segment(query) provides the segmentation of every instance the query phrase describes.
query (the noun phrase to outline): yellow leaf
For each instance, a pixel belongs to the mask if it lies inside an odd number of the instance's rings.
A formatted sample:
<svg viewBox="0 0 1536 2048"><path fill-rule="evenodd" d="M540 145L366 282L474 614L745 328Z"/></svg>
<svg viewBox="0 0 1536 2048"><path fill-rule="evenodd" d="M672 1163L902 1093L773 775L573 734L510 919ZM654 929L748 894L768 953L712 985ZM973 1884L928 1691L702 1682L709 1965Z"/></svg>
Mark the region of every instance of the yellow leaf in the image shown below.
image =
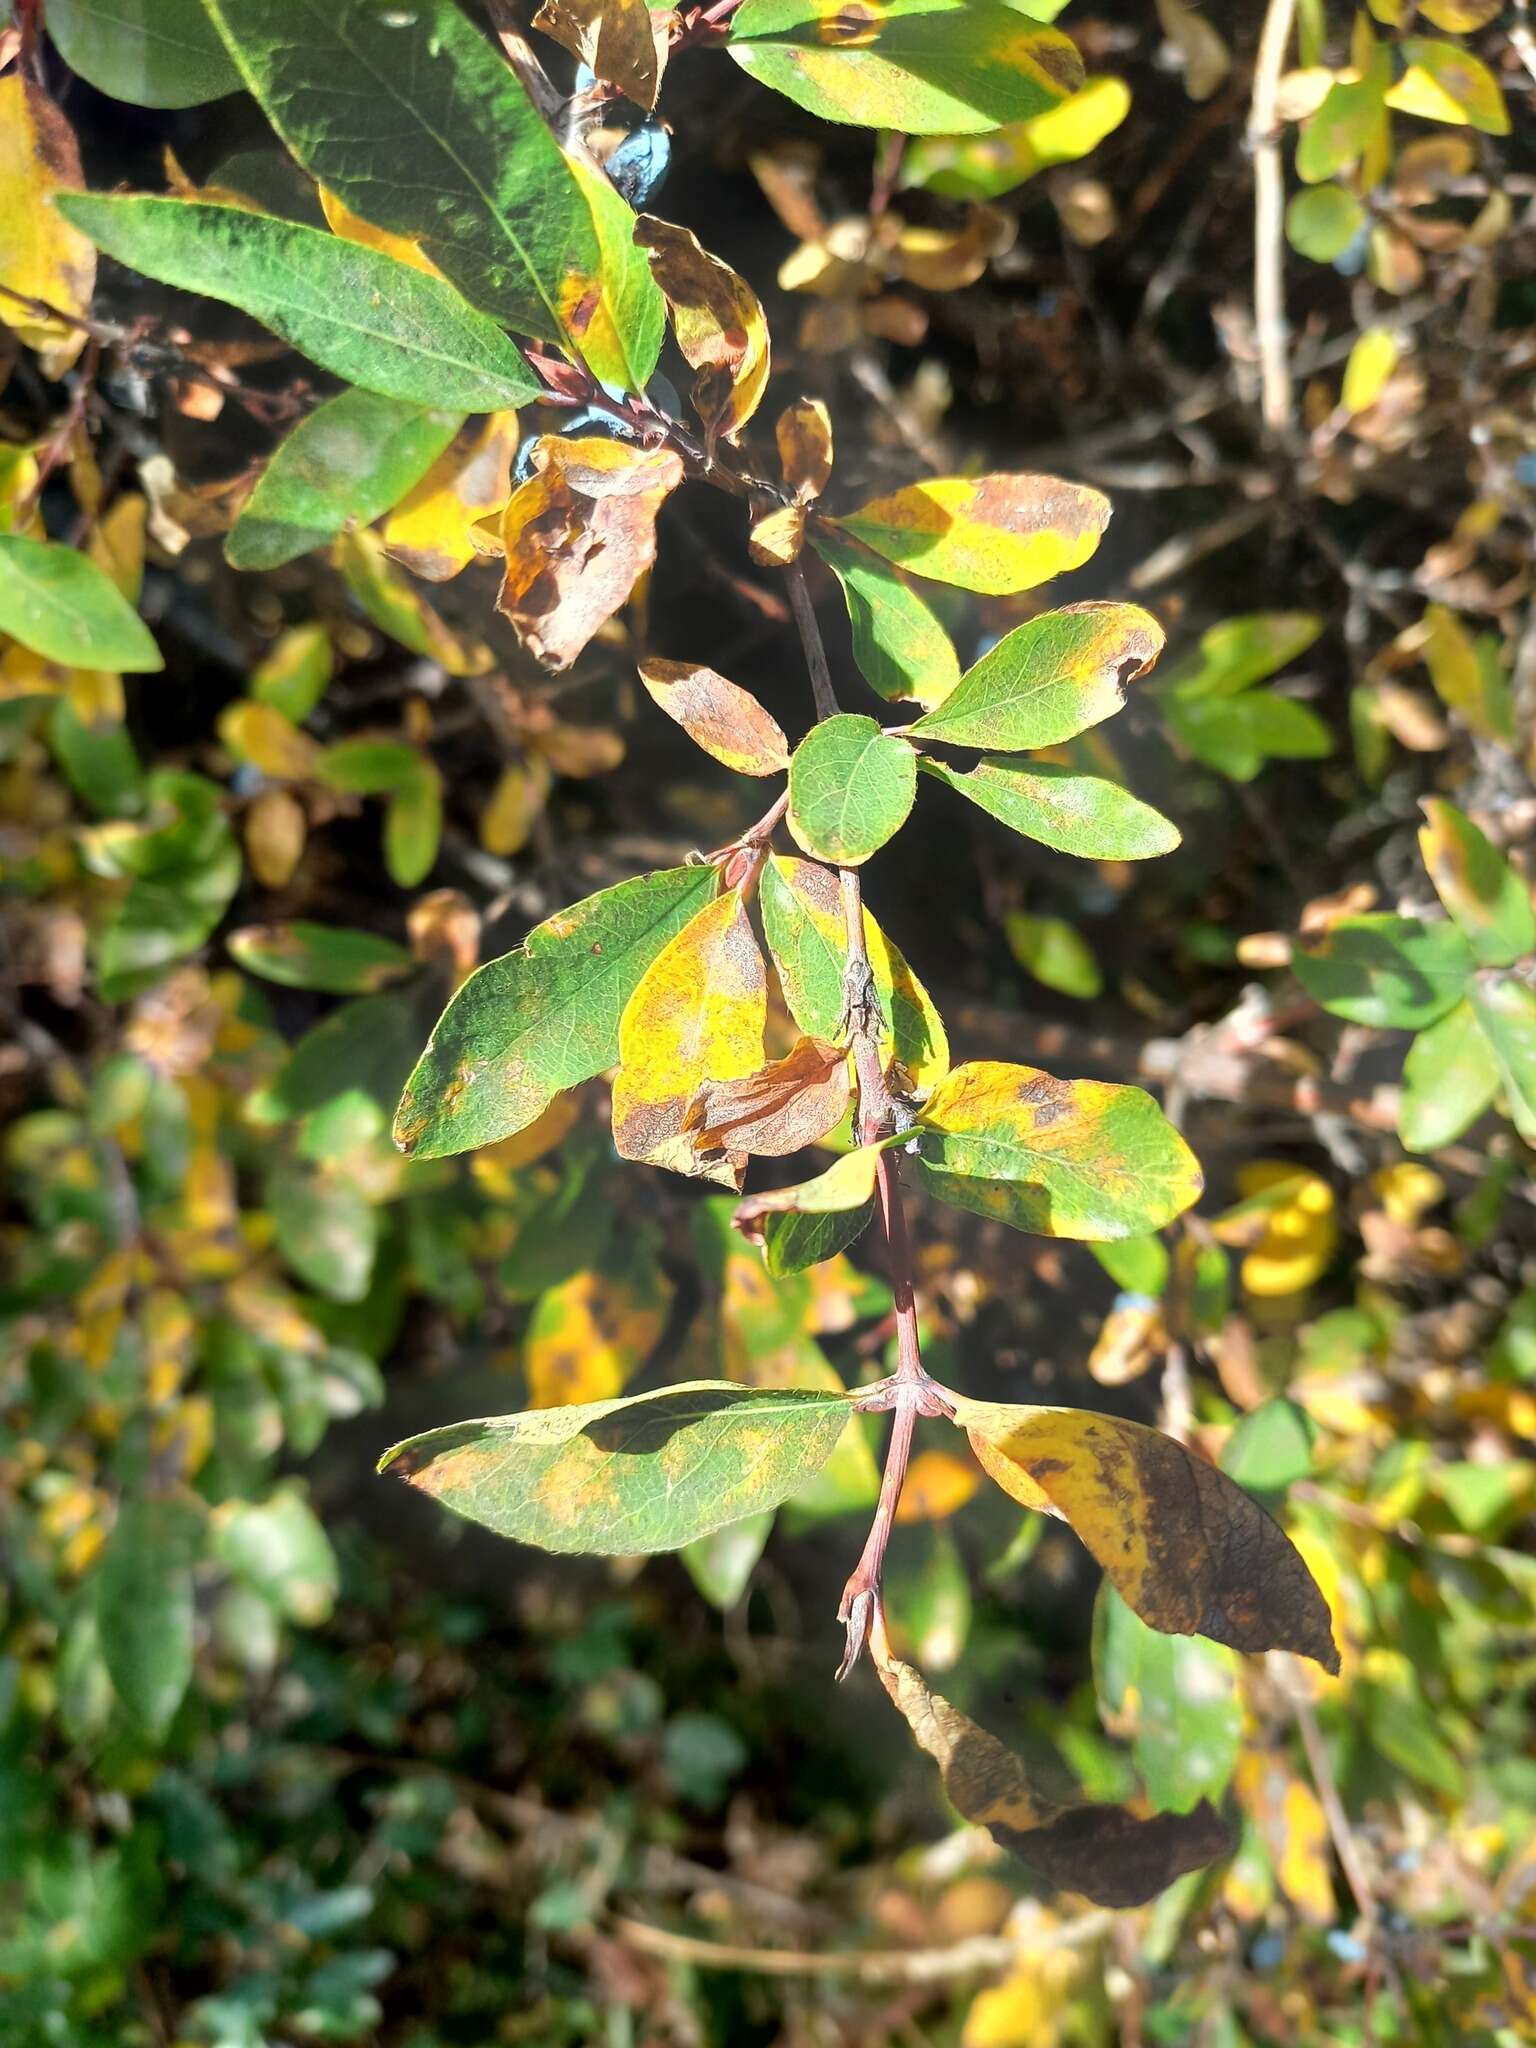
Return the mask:
<svg viewBox="0 0 1536 2048"><path fill-rule="evenodd" d="M96 249L85 235L65 221L50 202L57 191L79 189L83 184L76 141L66 120L38 86L16 68L0 79L0 284L26 298L42 301L59 313L80 317L88 314L96 276ZM24 307L0 294L0 320L41 355L46 375L57 378L76 361L87 340L84 331L70 321Z"/></svg>
<svg viewBox="0 0 1536 2048"><path fill-rule="evenodd" d="M640 663L639 674L652 700L708 754L741 775L766 776L788 769L790 755L786 738L778 724L750 693L706 666L653 659Z"/></svg>
<svg viewBox="0 0 1536 2048"><path fill-rule="evenodd" d="M642 1277L585 1270L539 1297L528 1326L524 1358L531 1406L549 1408L607 1399L617 1395L649 1355L665 1327L671 1287L659 1271L649 1266Z"/></svg>
<svg viewBox="0 0 1536 2048"><path fill-rule="evenodd" d="M505 767L481 816L479 830L481 843L486 851L500 858L510 858L526 845L537 818L542 814L553 782L553 769L545 757L537 754Z"/></svg>
<svg viewBox="0 0 1536 2048"><path fill-rule="evenodd" d="M336 235L375 250L428 275L441 276L441 272L424 253L416 240L375 226L355 213L334 193L321 184L318 191L321 206L328 224Z"/></svg>
<svg viewBox="0 0 1536 2048"><path fill-rule="evenodd" d="M1343 377L1341 404L1344 411L1352 416L1365 411L1377 401L1400 359L1401 351L1395 335L1388 329L1376 326L1363 332L1352 348Z"/></svg>
<svg viewBox="0 0 1536 2048"><path fill-rule="evenodd" d="M470 1161L471 1175L486 1193L496 1199L508 1200L514 1191L515 1177L527 1167L557 1148L580 1116L581 1096L575 1088L557 1096L544 1112L520 1132L477 1149Z"/></svg>
<svg viewBox="0 0 1536 2048"><path fill-rule="evenodd" d="M120 725L124 720L126 709L121 678L115 674L96 671L73 671L68 676L64 691L72 710L83 725L92 727Z"/></svg>
<svg viewBox="0 0 1536 2048"><path fill-rule="evenodd" d="M1301 1914L1316 1925L1330 1926L1336 1915L1332 1870L1332 1848L1326 1817L1314 1790L1293 1773L1284 1753L1249 1750L1238 1762L1233 1785L1237 1798L1259 1831L1282 1890Z"/></svg>
<svg viewBox="0 0 1536 2048"><path fill-rule="evenodd" d="M806 526L806 512L802 504L774 508L754 516L749 533L749 551L753 561L764 567L785 568L797 560L803 548Z"/></svg>
<svg viewBox="0 0 1536 2048"><path fill-rule="evenodd" d="M688 1106L703 1082L742 1079L763 1064L767 1003L766 970L739 891L731 891L705 906L657 956L631 995L620 1022L620 1065L613 1089L614 1142L621 1157L643 1160L739 1188L744 1155L729 1152L716 1163L700 1164L684 1127Z"/></svg>
<svg viewBox="0 0 1536 2048"><path fill-rule="evenodd" d="M1002 474L977 478L949 477L918 483L871 502L836 523L884 557L917 574L983 594L1004 595L1025 591L1085 563L1095 551L1110 515L1109 500L1095 490L1047 476Z"/></svg>
<svg viewBox="0 0 1536 2048"><path fill-rule="evenodd" d="M1237 1174L1237 1186L1244 1200L1215 1221L1211 1229L1220 1243L1247 1248L1241 1269L1242 1284L1248 1292L1263 1299L1290 1295L1309 1287L1330 1265L1338 1237L1333 1190L1320 1175L1282 1160L1254 1160Z"/></svg>
<svg viewBox="0 0 1536 2048"><path fill-rule="evenodd" d="M298 867L307 839L307 816L302 804L286 789L262 790L245 814L243 832L246 853L254 876L265 888L284 889Z"/></svg>
<svg viewBox="0 0 1536 2048"><path fill-rule="evenodd" d="M518 443L518 418L516 412L502 412L475 423L450 446L388 515L381 532L387 554L414 574L434 583L455 577L480 554L470 530L475 522L503 510L511 491L511 468Z"/></svg>
<svg viewBox="0 0 1536 2048"><path fill-rule="evenodd" d="M1435 690L1447 709L1455 713L1471 731L1485 738L1503 738L1508 714L1500 700L1508 689L1496 651L1486 669L1477 644L1455 613L1441 604L1428 605L1422 623L1422 656Z"/></svg>
<svg viewBox="0 0 1536 2048"><path fill-rule="evenodd" d="M911 1462L896 1514L899 1523L935 1522L949 1518L967 1503L980 1487L981 1475L974 1462L943 1450L928 1450L917 1455Z"/></svg>
<svg viewBox="0 0 1536 2048"><path fill-rule="evenodd" d="M1439 1175L1427 1166L1415 1161L1403 1161L1377 1171L1371 1178L1371 1185L1389 1219L1393 1222L1410 1228L1416 1225L1427 1211L1435 1206L1446 1196L1446 1185Z"/></svg>
<svg viewBox="0 0 1536 2048"><path fill-rule="evenodd" d="M279 780L304 780L314 773L321 749L316 742L273 707L246 698L228 707L218 718L219 738L232 753L267 775Z"/></svg>
<svg viewBox="0 0 1536 2048"><path fill-rule="evenodd" d="M635 227L635 240L647 251L655 277L671 309L678 347L697 374L692 397L711 443L718 434L730 440L749 422L761 399L770 371L770 344L766 316L753 290L728 266L704 251L692 232L644 214Z"/></svg>
<svg viewBox="0 0 1536 2048"><path fill-rule="evenodd" d="M437 662L451 676L484 674L493 664L493 656L485 644L453 629L387 557L382 537L372 530L360 529L342 536L333 547L332 560L372 623L402 645Z"/></svg>
<svg viewBox="0 0 1536 2048"><path fill-rule="evenodd" d="M833 463L833 438L829 412L821 400L802 398L782 412L776 424L775 434L784 482L802 505L818 498L830 479Z"/></svg>
<svg viewBox="0 0 1536 2048"><path fill-rule="evenodd" d="M1397 47L1406 69L1385 94L1386 105L1397 111L1448 124L1469 125L1487 134L1509 134L1510 122L1502 90L1494 74L1477 58L1459 45L1428 38L1408 37Z"/></svg>
<svg viewBox="0 0 1536 2048"><path fill-rule="evenodd" d="M142 588L145 559L147 503L143 496L129 491L118 497L92 529L87 545L88 555L109 577L128 602L137 607Z"/></svg>

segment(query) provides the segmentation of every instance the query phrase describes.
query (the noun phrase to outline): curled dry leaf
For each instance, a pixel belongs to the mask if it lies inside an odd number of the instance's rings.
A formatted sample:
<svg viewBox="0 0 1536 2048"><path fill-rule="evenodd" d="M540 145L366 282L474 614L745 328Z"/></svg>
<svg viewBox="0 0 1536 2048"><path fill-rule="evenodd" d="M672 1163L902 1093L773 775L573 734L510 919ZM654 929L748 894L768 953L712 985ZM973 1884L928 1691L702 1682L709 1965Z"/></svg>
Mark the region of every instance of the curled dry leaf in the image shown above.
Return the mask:
<svg viewBox="0 0 1536 2048"><path fill-rule="evenodd" d="M1233 1847L1233 1833L1205 1800L1185 1815L1167 1813L1141 1818L1121 1807L1105 1804L1061 1805L1031 1785L1021 1758L930 1688L918 1672L894 1656L879 1618L869 1638L875 1664L887 1694L908 1725L917 1744L937 1762L946 1796L963 1818L985 1828L999 1845L1061 1888L1076 1891L1105 1907L1124 1908L1145 1903L1179 1876L1211 1862Z"/></svg>
<svg viewBox="0 0 1536 2048"><path fill-rule="evenodd" d="M749 551L754 562L763 567L786 568L798 559L803 547L806 529L806 511L802 504L774 508L754 517L749 534Z"/></svg>
<svg viewBox="0 0 1536 2048"><path fill-rule="evenodd" d="M683 1126L700 1158L727 1151L766 1156L786 1156L820 1140L840 1122L849 1107L851 1087L846 1050L819 1038L802 1036L786 1055L735 1081L705 1081L688 1106Z"/></svg>
<svg viewBox="0 0 1536 2048"><path fill-rule="evenodd" d="M658 38L646 0L544 0L532 24L570 52L600 80L618 86L629 99L648 111L655 105L667 48L665 34Z"/></svg>
<svg viewBox="0 0 1536 2048"><path fill-rule="evenodd" d="M480 555L472 531L475 522L501 511L510 495L511 467L518 443L518 415L510 410L470 423L390 513L382 530L387 553L418 577L435 582L455 577Z"/></svg>
<svg viewBox="0 0 1536 2048"><path fill-rule="evenodd" d="M692 232L644 214L635 226L635 240L648 252L653 274L672 310L675 335L684 358L697 373L692 396L710 443L718 436L732 438L751 418L761 399L770 369L769 333L763 310L754 292L731 268L703 250Z"/></svg>
<svg viewBox="0 0 1536 2048"><path fill-rule="evenodd" d="M651 451L596 436L572 440L546 435L535 450L536 473L513 493L501 521L506 570L498 604L534 657L551 670L569 667L602 626L624 605L641 575L653 565L656 550L655 521L662 503L683 478L682 460L670 450Z"/></svg>
<svg viewBox="0 0 1536 2048"><path fill-rule="evenodd" d="M651 698L709 755L737 773L764 776L784 771L789 763L789 747L782 729L749 692L704 665L650 659L640 664L639 673Z"/></svg>
<svg viewBox="0 0 1536 2048"><path fill-rule="evenodd" d="M833 465L833 438L829 412L820 400L801 398L782 412L776 424L776 439L784 482L802 505L820 496L830 478Z"/></svg>
<svg viewBox="0 0 1536 2048"><path fill-rule="evenodd" d="M977 1402L955 1395L953 1420L966 1431L982 1466L1016 1501L1069 1522L1127 1604L1151 1626L1167 1634L1200 1634L1247 1653L1279 1648L1313 1658L1331 1673L1339 1668L1327 1603L1289 1537L1259 1504L1233 1481L1170 1436L1118 1418L1075 1410Z"/></svg>
<svg viewBox="0 0 1536 2048"><path fill-rule="evenodd" d="M654 959L627 1003L619 1027L619 1072L614 1083L612 1111L614 1139L619 1155L738 1186L746 1154L736 1148L701 1166L686 1128L689 1106L704 1083L737 1080L754 1072L762 1063L767 1000L766 970L739 891L731 891L703 908Z"/></svg>

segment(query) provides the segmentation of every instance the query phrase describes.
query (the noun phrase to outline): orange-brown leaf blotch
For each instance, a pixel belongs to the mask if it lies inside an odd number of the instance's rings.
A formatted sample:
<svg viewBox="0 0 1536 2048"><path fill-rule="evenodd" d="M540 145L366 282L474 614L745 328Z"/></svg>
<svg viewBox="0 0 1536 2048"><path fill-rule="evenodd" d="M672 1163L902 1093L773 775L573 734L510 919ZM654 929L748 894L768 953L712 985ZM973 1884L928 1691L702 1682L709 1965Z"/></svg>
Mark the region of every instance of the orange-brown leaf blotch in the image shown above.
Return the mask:
<svg viewBox="0 0 1536 2048"><path fill-rule="evenodd" d="M828 408L819 400L801 398L782 412L776 424L776 438L784 482L802 505L820 496L831 476L833 463L833 436Z"/></svg>
<svg viewBox="0 0 1536 2048"><path fill-rule="evenodd" d="M645 0L543 0L532 25L562 45L600 80L617 86L634 102L649 112L657 99L668 43L664 28L659 34Z"/></svg>
<svg viewBox="0 0 1536 2048"><path fill-rule="evenodd" d="M532 655L552 671L568 668L605 623L624 605L642 574L653 565L656 549L655 524L661 505L683 478L682 460L671 450L648 450L600 437L571 439L548 435L537 445L535 474L512 494L501 520L506 572L497 604Z"/></svg>
<svg viewBox="0 0 1536 2048"><path fill-rule="evenodd" d="M749 692L704 665L653 659L640 663L639 672L651 699L707 753L736 772L760 777L787 770L789 758L788 740L779 725Z"/></svg>
<svg viewBox="0 0 1536 2048"><path fill-rule="evenodd" d="M786 1156L820 1140L841 1121L848 1108L851 1090L846 1050L814 1037L800 1037L788 1054L737 1080L704 1082L689 1104L684 1127L700 1157L725 1151L770 1156Z"/></svg>
<svg viewBox="0 0 1536 2048"><path fill-rule="evenodd" d="M734 436L751 417L761 399L770 369L770 340L763 309L751 287L728 266L705 251L690 231L644 214L635 226L635 241L647 251L653 273L671 309L678 347L697 375L692 397L709 439Z"/></svg>

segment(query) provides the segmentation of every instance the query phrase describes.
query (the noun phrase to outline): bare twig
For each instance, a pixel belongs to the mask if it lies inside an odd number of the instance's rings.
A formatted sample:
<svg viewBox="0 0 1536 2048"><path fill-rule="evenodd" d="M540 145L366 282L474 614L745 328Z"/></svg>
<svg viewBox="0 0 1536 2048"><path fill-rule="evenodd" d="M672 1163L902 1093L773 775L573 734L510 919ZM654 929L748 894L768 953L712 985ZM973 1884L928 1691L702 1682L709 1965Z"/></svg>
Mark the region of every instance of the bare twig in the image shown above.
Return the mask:
<svg viewBox="0 0 1536 2048"><path fill-rule="evenodd" d="M1284 300L1283 181L1277 94L1295 14L1296 0L1269 0L1254 73L1248 128L1254 164L1255 200L1254 308L1256 341L1261 363L1261 404L1264 426L1274 435L1282 434L1292 424L1292 394Z"/></svg>
<svg viewBox="0 0 1536 2048"><path fill-rule="evenodd" d="M809 1952L758 1948L712 1942L622 1917L610 1923L617 1938L629 1947L674 1961L774 1977L850 1977L865 1983L931 1983L999 1972L1037 1954L1089 1947L1111 1931L1115 1915L1099 1909L1047 1930L1032 1931L1017 1940L1004 1935L973 1937L943 1948Z"/></svg>

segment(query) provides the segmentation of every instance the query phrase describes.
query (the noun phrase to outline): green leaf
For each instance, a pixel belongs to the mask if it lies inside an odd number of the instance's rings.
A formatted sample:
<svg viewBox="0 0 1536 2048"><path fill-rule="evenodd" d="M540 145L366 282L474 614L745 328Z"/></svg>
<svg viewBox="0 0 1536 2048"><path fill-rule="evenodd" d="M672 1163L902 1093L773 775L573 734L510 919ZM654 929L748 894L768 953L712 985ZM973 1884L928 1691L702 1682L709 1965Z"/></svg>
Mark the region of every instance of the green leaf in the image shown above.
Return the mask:
<svg viewBox="0 0 1536 2048"><path fill-rule="evenodd" d="M49 743L59 768L75 794L96 814L119 817L137 812L143 800L144 773L126 728L117 722L87 723L81 719L67 695L53 700L48 727Z"/></svg>
<svg viewBox="0 0 1536 2048"><path fill-rule="evenodd" d="M286 630L250 677L248 695L278 710L294 724L300 724L316 709L334 673L334 655L330 635L324 624L310 623Z"/></svg>
<svg viewBox="0 0 1536 2048"><path fill-rule="evenodd" d="M372 933L300 921L249 927L230 933L226 943L233 956L244 969L274 983L336 994L359 994L377 991L412 971L415 963L408 949Z"/></svg>
<svg viewBox="0 0 1536 2048"><path fill-rule="evenodd" d="M109 97L144 107L186 108L238 91L242 83L201 0L49 0L46 21L48 31L69 68Z"/></svg>
<svg viewBox="0 0 1536 2048"><path fill-rule="evenodd" d="M737 1520L687 1545L680 1552L681 1561L700 1593L717 1609L727 1613L741 1602L772 1529L775 1512L769 1510Z"/></svg>
<svg viewBox="0 0 1536 2048"><path fill-rule="evenodd" d="M666 301L645 250L635 242L636 214L603 173L577 157L566 160L590 210L599 248L595 310L570 314L572 336L593 375L606 384L630 391L643 391L655 369L666 330Z"/></svg>
<svg viewBox="0 0 1536 2048"><path fill-rule="evenodd" d="M1243 1712L1237 1689L1238 1658L1231 1649L1197 1636L1170 1636L1149 1628L1105 1581L1095 1604L1093 1647L1095 1683L1103 1719L1114 1732L1130 1736L1133 1757L1155 1811L1189 1813L1203 1798L1218 1803L1230 1782L1241 1749Z"/></svg>
<svg viewBox="0 0 1536 2048"><path fill-rule="evenodd" d="M1157 686L1161 692L1189 698L1211 695L1233 696L1273 674L1309 648L1321 634L1323 620L1315 614L1295 612L1265 612L1239 615L1219 622L1202 633L1197 654L1184 660Z"/></svg>
<svg viewBox="0 0 1536 2048"><path fill-rule="evenodd" d="M433 763L418 756L411 773L391 791L385 815L384 840L385 866L392 880L401 888L414 888L423 881L436 861L442 830L442 777Z"/></svg>
<svg viewBox="0 0 1536 2048"><path fill-rule="evenodd" d="M1505 1107L1518 1133L1528 1144L1536 1143L1536 992L1526 983L1511 976L1479 976L1467 989L1471 1007L1491 1048L1499 1070Z"/></svg>
<svg viewBox="0 0 1536 2048"><path fill-rule="evenodd" d="M1448 914L1462 932L1480 963L1491 966L1509 965L1536 951L1536 916L1528 885L1468 817L1439 797L1422 800L1427 822L1419 831L1420 850L1431 879Z"/></svg>
<svg viewBox="0 0 1536 2048"><path fill-rule="evenodd" d="M910 728L913 738L1003 752L1030 751L1058 745L1097 724L1123 707L1125 685L1147 672L1163 645L1163 631L1149 613L1131 604L1089 603L1039 615L1009 633L974 665L941 704Z"/></svg>
<svg viewBox="0 0 1536 2048"><path fill-rule="evenodd" d="M118 673L159 671L165 665L151 634L105 572L85 554L66 546L12 534L0 534L0 630L28 649L63 666L105 670Z"/></svg>
<svg viewBox="0 0 1536 2048"><path fill-rule="evenodd" d="M206 0L247 83L286 145L309 172L365 220L418 241L427 257L478 307L519 332L558 341L582 312L601 267L599 236L588 203L546 123L527 98L501 54L449 0L417 0L396 7L379 0L331 0L296 11L292 0Z"/></svg>
<svg viewBox="0 0 1536 2048"><path fill-rule="evenodd" d="M774 1214L763 1219L763 1260L769 1273L776 1278L788 1278L836 1256L858 1242L874 1219L876 1205L873 1195L862 1204L848 1210L818 1214Z"/></svg>
<svg viewBox="0 0 1536 2048"><path fill-rule="evenodd" d="M1093 1256L1120 1289L1155 1299L1162 1297L1168 1284L1171 1266L1170 1254L1164 1241L1153 1233L1090 1246Z"/></svg>
<svg viewBox="0 0 1536 2048"><path fill-rule="evenodd" d="M323 403L280 444L225 541L225 558L238 570L272 569L327 543L350 522L367 524L391 508L423 476L463 424L461 414L427 410L365 390L348 390Z"/></svg>
<svg viewBox="0 0 1536 2048"><path fill-rule="evenodd" d="M1240 1419L1223 1450L1220 1464L1229 1477L1247 1490L1258 1493L1281 1493L1295 1481L1308 1477L1313 1466L1312 1448L1316 1430L1305 1410L1289 1400L1277 1397L1266 1401Z"/></svg>
<svg viewBox="0 0 1536 2048"><path fill-rule="evenodd" d="M300 1492L288 1484L262 1502L233 1502L216 1527L216 1551L221 1562L289 1619L306 1627L318 1626L330 1616L339 1586L338 1562L323 1526Z"/></svg>
<svg viewBox="0 0 1536 2048"><path fill-rule="evenodd" d="M1469 1002L1463 999L1416 1036L1406 1055L1398 1112L1398 1134L1409 1151L1432 1152L1455 1141L1487 1110L1498 1094L1501 1080L1500 1066Z"/></svg>
<svg viewBox="0 0 1536 2048"><path fill-rule="evenodd" d="M415 406L484 413L526 404L541 388L516 348L491 319L470 307L450 284L358 242L242 208L166 197L63 194L58 208L104 252L154 280L235 305L314 362L349 383Z"/></svg>
<svg viewBox="0 0 1536 2048"><path fill-rule="evenodd" d="M189 1503L174 1497L143 1494L123 1499L95 1579L96 1613L100 1650L117 1695L134 1718L153 1738L165 1735L192 1678L195 1622L192 1572L200 1521Z"/></svg>
<svg viewBox="0 0 1536 2048"><path fill-rule="evenodd" d="M1342 919L1332 926L1314 949L1295 951L1291 966L1304 989L1327 1010L1352 1022L1378 1028L1419 1029L1436 1021L1461 1000L1476 964L1465 938L1450 921L1428 924L1388 913Z"/></svg>
<svg viewBox="0 0 1536 2048"><path fill-rule="evenodd" d="M982 1060L957 1067L930 1093L917 1124L922 1177L933 1193L953 1205L1044 1235L1094 1240L1136 1236L1160 1228L1196 1201L1204 1183L1193 1153L1150 1095L1135 1087L1086 1081L1068 1082L1029 1067Z"/></svg>
<svg viewBox="0 0 1536 2048"><path fill-rule="evenodd" d="M456 1512L499 1533L551 1551L633 1556L680 1548L729 1523L777 1506L811 1479L827 1461L852 1413L848 1396L807 1390L750 1389L724 1382L697 1382L632 1397L460 1423L415 1437L387 1451L379 1464Z"/></svg>
<svg viewBox="0 0 1536 2048"><path fill-rule="evenodd" d="M746 0L733 18L728 51L748 74L824 120L917 133L979 133L1040 114L1068 97L1085 83L1082 62L1073 45L1060 33L1029 25L1002 0L883 0L878 8L858 0Z"/></svg>
<svg viewBox="0 0 1536 2048"><path fill-rule="evenodd" d="M1195 758L1235 781L1251 781L1270 759L1323 759L1333 752L1333 737L1327 725L1312 708L1268 690L1253 690L1234 698L1219 694L1188 700L1181 694L1165 703L1165 715L1171 732Z"/></svg>
<svg viewBox="0 0 1536 2048"><path fill-rule="evenodd" d="M274 1175L267 1194L277 1245L288 1265L305 1283L331 1299L344 1302L359 1302L368 1294L378 1243L378 1215L361 1191L347 1182L327 1179L298 1170L284 1169Z"/></svg>
<svg viewBox="0 0 1536 2048"><path fill-rule="evenodd" d="M846 939L837 879L826 869L798 859L773 856L760 874L759 897L765 935L791 1015L801 1032L838 1043L845 1001ZM885 1025L881 1040L881 1058L898 1060L915 1088L932 1084L948 1069L949 1053L943 1025L925 989L866 907L864 914L866 947L875 981L875 991Z"/></svg>
<svg viewBox="0 0 1536 2048"><path fill-rule="evenodd" d="M883 731L873 718L842 713L818 723L796 749L790 763L788 824L793 837L807 852L846 867L861 864L899 830L910 811L915 794L917 762L912 748L903 740Z"/></svg>
<svg viewBox="0 0 1536 2048"><path fill-rule="evenodd" d="M949 635L930 608L879 555L827 527L812 532L812 545L833 570L843 590L852 630L854 661L869 684L882 698L940 704L960 679L959 663Z"/></svg>
<svg viewBox="0 0 1536 2048"><path fill-rule="evenodd" d="M1367 217L1361 201L1343 186L1330 182L1296 192L1288 205L1285 218L1286 237L1293 249L1316 263L1331 263L1351 247L1365 226Z"/></svg>
<svg viewBox="0 0 1536 2048"><path fill-rule="evenodd" d="M551 918L530 933L521 948L483 966L463 984L444 1013L406 1086L395 1121L395 1141L403 1150L428 1159L490 1143L527 1127L558 1094L617 1062L620 1014L652 960L714 895L717 877L706 865L646 875L594 894Z"/></svg>
<svg viewBox="0 0 1536 2048"><path fill-rule="evenodd" d="M1038 916L1020 910L1006 913L1003 920L1004 935L1015 958L1038 982L1063 994L1089 1001L1102 992L1103 978L1091 947L1073 925L1062 918Z"/></svg>
<svg viewBox="0 0 1536 2048"><path fill-rule="evenodd" d="M899 1139L899 1135L843 1153L828 1169L808 1182L751 1196L737 1206L732 1219L737 1228L762 1244L768 1269L777 1278L800 1272L846 1248L860 1236L873 1216L878 1155Z"/></svg>
<svg viewBox="0 0 1536 2048"><path fill-rule="evenodd" d="M1058 851L1091 859L1144 859L1167 853L1180 844L1181 834L1167 818L1113 782L1044 763L1021 769L1002 759L988 757L964 773L925 755L919 766L1015 831Z"/></svg>
<svg viewBox="0 0 1536 2048"><path fill-rule="evenodd" d="M419 1027L411 1003L398 993L370 995L345 1004L304 1035L273 1082L255 1098L250 1108L264 1120L313 1119L326 1112L370 1136L382 1135L419 1043Z"/></svg>

